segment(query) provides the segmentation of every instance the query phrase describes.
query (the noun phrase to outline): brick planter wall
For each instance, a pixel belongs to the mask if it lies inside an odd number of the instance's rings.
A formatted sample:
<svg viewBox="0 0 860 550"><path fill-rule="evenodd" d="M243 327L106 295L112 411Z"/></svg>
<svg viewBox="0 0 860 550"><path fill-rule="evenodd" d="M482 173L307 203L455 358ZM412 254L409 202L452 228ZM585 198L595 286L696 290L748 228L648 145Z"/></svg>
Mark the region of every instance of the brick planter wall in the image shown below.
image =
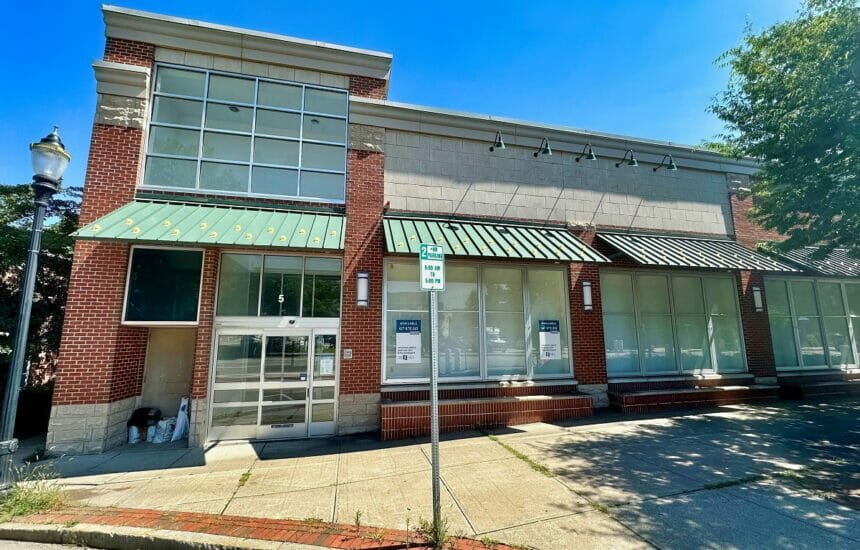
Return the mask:
<svg viewBox="0 0 860 550"><path fill-rule="evenodd" d="M592 397L580 395L556 395L554 396L538 396L527 398L505 398L439 401L440 432L452 432L472 429L477 426L506 426L536 422L552 421L593 415ZM422 436L430 433L430 402L425 402L382 403L381 439L388 440Z"/></svg>

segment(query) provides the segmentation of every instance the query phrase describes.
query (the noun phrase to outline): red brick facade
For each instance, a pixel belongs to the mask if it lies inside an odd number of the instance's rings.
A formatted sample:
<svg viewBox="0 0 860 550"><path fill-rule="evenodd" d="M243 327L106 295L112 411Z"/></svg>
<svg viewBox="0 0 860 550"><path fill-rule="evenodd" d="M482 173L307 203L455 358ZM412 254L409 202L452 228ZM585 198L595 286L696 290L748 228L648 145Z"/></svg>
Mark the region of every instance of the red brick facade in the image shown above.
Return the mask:
<svg viewBox="0 0 860 550"><path fill-rule="evenodd" d="M198 313L198 321L195 345L191 387L191 397L195 399L203 399L207 397L210 367L215 306L218 267L220 256L218 249L208 248L204 253L202 280L200 291L200 305Z"/></svg>
<svg viewBox="0 0 860 550"><path fill-rule="evenodd" d="M748 248L755 249L758 242L765 241L782 241L787 237L773 230L765 230L750 219L748 214L753 205L753 198L750 196L741 199L737 193L730 193L730 202L735 233L735 238L738 243Z"/></svg>
<svg viewBox="0 0 860 550"><path fill-rule="evenodd" d="M572 349L574 368L574 375L579 384L607 384L607 379L602 312L600 297L600 288L599 265L591 263L570 263L569 268L569 298L571 317ZM588 311L584 310L582 284L585 279L591 282L593 310ZM594 231L578 235L584 242L591 244L594 240Z"/></svg>
<svg viewBox="0 0 860 550"><path fill-rule="evenodd" d="M135 65L149 68L153 65L155 47L151 44L123 39L107 37L105 46L104 59L106 61L118 63Z"/></svg>
<svg viewBox="0 0 860 550"><path fill-rule="evenodd" d="M351 76L349 82L349 90L350 94L375 99L386 99L388 91L388 81L386 80L360 76Z"/></svg>
<svg viewBox="0 0 860 550"><path fill-rule="evenodd" d="M350 150L347 156L347 221L344 260L341 317L341 349L352 349L353 358L341 360L340 394L365 393L376 393L380 392L381 374L383 247L382 217L383 195L384 153ZM370 271L370 304L368 308L355 308L355 280L357 271Z"/></svg>

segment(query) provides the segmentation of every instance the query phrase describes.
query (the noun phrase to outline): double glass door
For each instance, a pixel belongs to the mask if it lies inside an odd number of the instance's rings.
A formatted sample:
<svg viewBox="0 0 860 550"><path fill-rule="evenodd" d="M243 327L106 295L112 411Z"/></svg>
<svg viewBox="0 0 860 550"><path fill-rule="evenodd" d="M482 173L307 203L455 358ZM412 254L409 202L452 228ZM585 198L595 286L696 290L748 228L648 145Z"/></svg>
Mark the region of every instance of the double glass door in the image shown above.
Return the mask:
<svg viewBox="0 0 860 550"><path fill-rule="evenodd" d="M223 329L216 334L213 386L210 414L209 440L238 439L278 439L333 435L335 431L335 402L337 367L337 333L331 329L321 329L264 331L233 330Z"/></svg>

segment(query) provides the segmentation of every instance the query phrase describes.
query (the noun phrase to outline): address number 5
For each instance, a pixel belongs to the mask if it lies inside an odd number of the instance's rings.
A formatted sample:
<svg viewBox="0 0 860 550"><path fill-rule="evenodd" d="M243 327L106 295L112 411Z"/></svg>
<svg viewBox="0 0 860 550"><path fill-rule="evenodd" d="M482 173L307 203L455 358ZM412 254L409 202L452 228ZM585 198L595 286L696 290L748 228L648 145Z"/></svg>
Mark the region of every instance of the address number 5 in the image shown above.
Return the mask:
<svg viewBox="0 0 860 550"><path fill-rule="evenodd" d="M279 294L278 299L278 303L282 304L285 301L284 294Z"/></svg>

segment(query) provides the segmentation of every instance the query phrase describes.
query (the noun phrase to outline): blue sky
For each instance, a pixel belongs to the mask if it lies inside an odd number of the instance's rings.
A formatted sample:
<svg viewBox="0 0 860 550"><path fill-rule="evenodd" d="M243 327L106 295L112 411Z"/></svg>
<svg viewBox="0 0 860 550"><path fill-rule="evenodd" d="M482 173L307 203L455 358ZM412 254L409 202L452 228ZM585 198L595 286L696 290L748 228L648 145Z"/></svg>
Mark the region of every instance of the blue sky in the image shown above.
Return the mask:
<svg viewBox="0 0 860 550"><path fill-rule="evenodd" d="M391 100L697 145L718 133L722 124L706 110L712 97L724 88L729 74L713 64L714 59L739 42L748 20L755 32L796 14L798 0L761 0L599 1L481 2L449 1L371 2L227 1L215 0L166 1L127 0L117 5L177 16L392 53L394 57L389 96ZM11 2L6 9L4 30L0 35L0 60L6 85L0 87L0 183L25 183L31 179L27 143L42 138L55 123L73 159L65 178L65 185L83 184L96 95L91 63L103 54L104 30L98 1Z"/></svg>

